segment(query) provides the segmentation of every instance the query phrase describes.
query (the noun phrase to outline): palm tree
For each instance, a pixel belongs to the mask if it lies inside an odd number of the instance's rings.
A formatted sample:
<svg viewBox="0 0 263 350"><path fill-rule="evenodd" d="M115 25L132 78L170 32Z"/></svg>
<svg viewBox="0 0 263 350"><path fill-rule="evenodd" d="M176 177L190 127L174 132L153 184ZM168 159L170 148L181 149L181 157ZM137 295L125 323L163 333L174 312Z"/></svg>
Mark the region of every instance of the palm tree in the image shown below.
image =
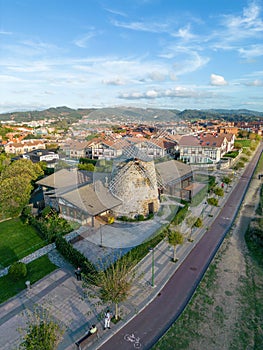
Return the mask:
<svg viewBox="0 0 263 350"><path fill-rule="evenodd" d="M177 261L176 256L176 247L178 244L182 244L184 240L184 238L183 234L178 231L176 231L170 230L168 233L168 241L173 247L174 248L173 253L173 261L175 262Z"/></svg>

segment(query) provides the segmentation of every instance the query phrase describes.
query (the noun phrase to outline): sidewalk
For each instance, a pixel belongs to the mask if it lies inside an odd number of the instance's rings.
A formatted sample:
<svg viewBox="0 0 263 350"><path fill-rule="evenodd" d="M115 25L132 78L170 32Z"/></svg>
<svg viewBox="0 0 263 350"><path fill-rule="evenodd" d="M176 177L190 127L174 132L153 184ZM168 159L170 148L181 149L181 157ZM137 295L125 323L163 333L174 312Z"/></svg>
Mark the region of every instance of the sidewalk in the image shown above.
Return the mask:
<svg viewBox="0 0 263 350"><path fill-rule="evenodd" d="M122 320L116 325L112 325L111 330L103 331L103 314L108 305L102 305L98 297L92 293L94 292L83 289L82 282L75 279L73 268L65 262L54 250L51 254L51 260L61 267L32 286L30 290L22 292L17 296L4 303L0 307L0 312L1 316L0 325L0 348L3 350L9 350L16 347L21 342L21 336L17 329L21 327L25 326L26 320L23 315L23 311L26 309L32 310L35 304L42 307L40 308L46 309L60 322L66 327L64 338L58 349L65 349L70 350L76 348L74 342L82 336L91 324L95 323L99 329L100 339L89 349L96 349L148 304L159 292L202 235L205 229L202 229L198 232L194 233L194 243L185 242L182 246L178 246L177 251L178 262L174 264L171 260L173 253L173 248L163 241L154 250L154 289L151 285L152 277L152 253L148 254L138 265L138 275L143 274L142 278L137 280L128 299L125 303L121 303L120 308Z"/></svg>
<svg viewBox="0 0 263 350"><path fill-rule="evenodd" d="M68 264L54 251L50 253L50 257L60 268L32 286L30 290L21 293L0 306L0 312L1 316L0 325L0 348L3 350L8 350L16 348L21 341L21 336L17 329L21 327L25 326L26 320L22 314L25 309L33 310L34 304L48 310L53 317L63 324L66 329L63 340L58 347L59 350L71 350L76 349L75 343L89 328L91 324L96 324L98 328L100 337L89 349L94 350L99 348L102 344L135 316L138 312L144 308L157 296L160 291L202 236L208 227L215 218L221 208L213 208L213 217L205 216L203 228L194 230L192 237L195 240L191 243L186 240L184 244L177 247L177 263L172 262L173 252L173 248L165 241L162 242L138 264L138 275L144 276L135 282L131 294L125 303L121 303L120 307L121 319L116 325L112 324L111 330L103 331L103 315L106 308L110 307L114 313L113 305L102 305L97 295L91 290L87 290L83 289L82 282L75 279L73 268ZM198 211L203 210L205 215L204 205L200 205L192 210L194 215L198 216ZM228 195L220 201L220 206L225 201ZM151 286L152 278L154 274L154 287ZM152 268L152 260L154 257L154 271ZM95 244L90 242L92 248Z"/></svg>

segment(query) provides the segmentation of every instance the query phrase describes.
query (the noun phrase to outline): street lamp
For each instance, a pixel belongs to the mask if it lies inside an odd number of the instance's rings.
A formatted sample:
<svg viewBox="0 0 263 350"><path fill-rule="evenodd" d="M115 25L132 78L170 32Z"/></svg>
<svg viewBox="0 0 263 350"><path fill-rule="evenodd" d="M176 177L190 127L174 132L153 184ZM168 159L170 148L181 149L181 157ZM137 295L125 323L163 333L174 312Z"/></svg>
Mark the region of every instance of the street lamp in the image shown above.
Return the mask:
<svg viewBox="0 0 263 350"><path fill-rule="evenodd" d="M152 281L151 286L154 287L154 248L152 248L148 249L152 252Z"/></svg>
<svg viewBox="0 0 263 350"><path fill-rule="evenodd" d="M100 223L100 247L103 247L102 242L102 226Z"/></svg>

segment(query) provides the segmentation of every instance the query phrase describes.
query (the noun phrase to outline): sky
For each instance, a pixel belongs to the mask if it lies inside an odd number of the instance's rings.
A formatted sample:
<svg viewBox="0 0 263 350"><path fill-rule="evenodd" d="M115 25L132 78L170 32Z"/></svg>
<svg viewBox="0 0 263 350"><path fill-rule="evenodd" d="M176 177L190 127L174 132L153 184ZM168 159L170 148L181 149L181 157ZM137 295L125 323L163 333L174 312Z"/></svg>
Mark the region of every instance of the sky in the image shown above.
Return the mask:
<svg viewBox="0 0 263 350"><path fill-rule="evenodd" d="M0 112L39 109L61 106L67 106L71 108L96 108L122 106L128 106L145 108L194 109L210 109L210 108L263 110L263 4L262 0L130 0L0 0Z"/></svg>

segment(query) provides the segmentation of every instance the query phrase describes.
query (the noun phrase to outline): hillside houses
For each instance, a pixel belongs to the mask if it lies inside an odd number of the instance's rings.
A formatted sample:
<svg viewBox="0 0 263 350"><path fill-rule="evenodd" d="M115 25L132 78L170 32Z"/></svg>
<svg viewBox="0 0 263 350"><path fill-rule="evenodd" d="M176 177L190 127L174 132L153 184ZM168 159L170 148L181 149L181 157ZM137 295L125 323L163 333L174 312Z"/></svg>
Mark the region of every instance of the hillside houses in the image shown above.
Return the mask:
<svg viewBox="0 0 263 350"><path fill-rule="evenodd" d="M173 154L178 148L178 142L174 140L170 139L160 138L155 138L149 139L142 137L124 137L120 138L108 137L103 138L97 138L90 141L85 142L71 141L62 145L61 148L65 155L71 158L76 158L78 159L82 157L84 158L97 159L104 159L108 160L116 158L123 154L123 150L128 148L131 146L135 146L139 152L142 151L149 157L152 159L168 156L166 155Z"/></svg>
<svg viewBox="0 0 263 350"><path fill-rule="evenodd" d="M34 150L40 149L44 149L46 148L45 144L43 140L21 140L21 142L15 142L11 141L7 143L4 145L4 149L7 154L14 154L18 155L33 151Z"/></svg>

